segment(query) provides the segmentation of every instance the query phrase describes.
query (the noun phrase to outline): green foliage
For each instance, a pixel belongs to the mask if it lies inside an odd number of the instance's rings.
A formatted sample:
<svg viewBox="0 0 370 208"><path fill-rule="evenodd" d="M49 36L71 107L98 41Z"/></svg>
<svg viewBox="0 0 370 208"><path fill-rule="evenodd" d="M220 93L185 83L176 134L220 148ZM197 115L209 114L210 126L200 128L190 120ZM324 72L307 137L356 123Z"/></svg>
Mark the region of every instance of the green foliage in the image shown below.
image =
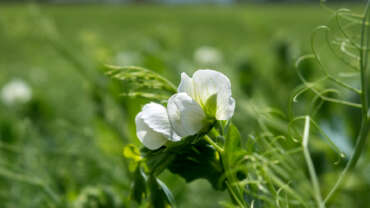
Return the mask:
<svg viewBox="0 0 370 208"><path fill-rule="evenodd" d="M123 88L125 92L120 95L132 97L139 97L165 102L169 97L169 96L177 91L172 83L162 76L150 70L145 69L140 67L129 66L125 67L107 66L105 67L109 70L107 74L114 79L119 80L123 82Z"/></svg>
<svg viewBox="0 0 370 208"><path fill-rule="evenodd" d="M150 175L148 181L149 187L151 191L150 202L151 200L151 206L154 208L160 208L167 207L166 204L167 204L174 208L176 207L174 198L172 194L164 183L157 178L152 175Z"/></svg>
<svg viewBox="0 0 370 208"><path fill-rule="evenodd" d="M224 190L225 188L224 180L222 178L223 173L223 169L220 158L219 154L209 144L202 140L191 146L186 146L179 151L175 153L175 157L171 164L169 164L168 168L171 172L179 175L184 178L187 182L191 182L197 179L204 178L208 180L212 185L213 188L217 190Z"/></svg>
<svg viewBox="0 0 370 208"><path fill-rule="evenodd" d="M350 180L338 180L339 173L345 168L361 125L363 106L360 99L365 93L360 87L360 67L364 68L367 55L361 48L361 30L363 17L347 10L330 11L307 5L274 6L251 5L236 8L180 7L167 8L154 6L147 7L85 6L62 6L45 5L29 7L22 5L1 5L0 26L0 87L15 77L21 77L31 85L35 96L31 103L15 107L0 104L0 206L5 208L18 207L72 207L80 201L87 206L112 206L112 198L121 207L138 207L137 200L145 208L152 202L158 206L170 206L173 197L180 207L216 207L220 200L228 200L219 205L227 207L317 207L317 200L309 167L314 167L326 207L367 207L369 203L369 155L368 146L358 143L365 150L355 168L346 169ZM205 130L213 143L205 143L205 137L190 138L184 143L172 143L166 148L151 152L144 150L140 154L135 146L126 146L132 143L139 144L135 136L134 117L142 105L142 100L116 96L122 92L124 96L139 97L163 102L177 90L166 78L177 83L180 71L190 72L199 66L194 62L193 51L205 44L221 50L224 59L215 69L227 72L232 83L234 96L237 100L237 110L231 123L218 122L213 130ZM302 146L302 115L311 115L310 139L305 151L311 154L312 166L307 166ZM312 37L312 45L308 41L312 30L331 14L332 18L325 27L318 28ZM297 61L299 77L295 73L293 60L307 51L313 52ZM303 84L296 90L287 108L288 98L300 77ZM337 187L328 201L327 196L338 181L345 185ZM110 66L110 65L139 65L145 68ZM113 78L114 82L104 76L102 68ZM341 152L346 152L346 158L338 160ZM355 10L363 10L362 6L351 6ZM198 179L208 179L210 186ZM362 130L362 139L367 132ZM125 145L124 157L121 151ZM226 199L228 192L231 200Z"/></svg>
<svg viewBox="0 0 370 208"><path fill-rule="evenodd" d="M140 167L137 167L135 171L134 176L133 183L131 189L131 196L136 202L140 204L141 203L143 198L146 198L147 194L146 179L147 177Z"/></svg>
<svg viewBox="0 0 370 208"><path fill-rule="evenodd" d="M243 163L243 159L246 154L246 151L242 149L241 144L241 138L240 134L238 130L234 125L229 122L226 124L225 133L225 139L224 154L222 155L223 163L225 170L225 177L227 178L228 184L231 187L230 192L236 198L233 200L239 199L244 199L244 187L239 185L238 182L246 178L246 173L244 173L239 169ZM247 204L243 201L245 200L241 200L236 202L240 205L244 206Z"/></svg>
<svg viewBox="0 0 370 208"><path fill-rule="evenodd" d="M132 172L137 172L138 171L137 168L139 164L142 160L143 158L141 157L139 149L134 145L132 144L128 144L130 145L126 145L123 149L123 155L129 162L129 170ZM136 174L138 173L134 173ZM135 170L136 168L136 171Z"/></svg>
<svg viewBox="0 0 370 208"><path fill-rule="evenodd" d="M86 187L81 193L76 201L74 205L75 208L112 208L119 207L115 201L114 195L110 192L109 191L102 188L90 187Z"/></svg>
<svg viewBox="0 0 370 208"><path fill-rule="evenodd" d="M187 182L191 182L197 179L203 178L208 180L216 190L225 190L225 185L222 179L223 172L220 157L213 147L203 140L201 140L202 136L197 136L185 138L183 142L174 143L172 147L170 144L167 148L163 148L155 151L144 149L144 153L147 163L150 172L158 175L166 169L170 170L172 173L177 174L184 178Z"/></svg>

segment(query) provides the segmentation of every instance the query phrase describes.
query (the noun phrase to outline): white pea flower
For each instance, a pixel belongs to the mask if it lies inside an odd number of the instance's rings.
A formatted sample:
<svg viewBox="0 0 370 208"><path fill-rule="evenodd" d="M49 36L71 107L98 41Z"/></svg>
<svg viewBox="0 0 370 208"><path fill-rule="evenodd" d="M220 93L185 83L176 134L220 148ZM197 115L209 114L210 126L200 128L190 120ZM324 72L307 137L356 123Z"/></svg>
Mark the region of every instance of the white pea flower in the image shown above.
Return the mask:
<svg viewBox="0 0 370 208"><path fill-rule="evenodd" d="M199 47L194 53L194 61L202 65L206 65L219 64L221 61L222 63L222 53L217 49L213 47L207 46L201 46L203 47Z"/></svg>
<svg viewBox="0 0 370 208"><path fill-rule="evenodd" d="M181 73L181 82L178 88L178 93L171 97L168 102L167 109L169 120L176 134L182 137L193 135L205 128L210 124L210 120L227 120L231 118L234 112L235 106L235 101L232 97L231 86L230 80L223 74L213 70L206 69L196 71L191 79L186 73Z"/></svg>
<svg viewBox="0 0 370 208"><path fill-rule="evenodd" d="M174 142L178 141L182 138L176 134L173 130L170 123L168 118L167 109L162 105L153 102L148 104L143 107L141 112L137 115L135 119L136 125L136 130L137 136L144 146L151 150L157 149L164 145L168 141L174 141Z"/></svg>
<svg viewBox="0 0 370 208"><path fill-rule="evenodd" d="M21 80L13 80L5 85L2 89L1 92L1 98L3 102L7 105L11 105L19 103L25 103L31 100L32 96L32 91L28 84Z"/></svg>

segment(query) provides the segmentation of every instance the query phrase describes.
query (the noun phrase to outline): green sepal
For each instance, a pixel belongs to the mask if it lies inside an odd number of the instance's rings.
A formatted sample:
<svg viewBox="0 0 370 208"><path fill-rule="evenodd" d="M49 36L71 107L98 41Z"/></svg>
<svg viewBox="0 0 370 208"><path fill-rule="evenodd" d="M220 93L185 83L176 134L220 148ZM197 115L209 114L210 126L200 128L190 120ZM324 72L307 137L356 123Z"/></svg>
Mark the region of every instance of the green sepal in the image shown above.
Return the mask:
<svg viewBox="0 0 370 208"><path fill-rule="evenodd" d="M216 93L212 95L207 99L207 100L204 106L205 114L206 112L207 117L211 118L215 118L216 117L217 107L217 95Z"/></svg>

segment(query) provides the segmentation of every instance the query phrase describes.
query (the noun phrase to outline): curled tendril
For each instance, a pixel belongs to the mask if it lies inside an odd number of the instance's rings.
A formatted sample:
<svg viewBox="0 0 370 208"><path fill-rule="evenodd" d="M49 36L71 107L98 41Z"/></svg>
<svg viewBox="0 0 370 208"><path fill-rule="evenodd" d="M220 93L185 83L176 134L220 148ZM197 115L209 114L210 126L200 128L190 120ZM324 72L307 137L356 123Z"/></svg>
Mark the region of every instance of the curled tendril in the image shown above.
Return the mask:
<svg viewBox="0 0 370 208"><path fill-rule="evenodd" d="M329 145L333 151L334 151L339 155L339 159L345 158L345 154L341 151L340 150L331 139L325 132L325 131L321 129L319 125L311 118L310 117L310 122L317 131L318 129L318 133L329 143ZM307 118L304 116L300 116L293 119L293 120L289 122L288 127L289 130L290 128L290 132L295 131L295 135L299 134L299 137L303 137L297 132L299 131L292 126L298 121L304 120ZM298 142L300 141L296 139ZM337 161L336 163L338 163Z"/></svg>
<svg viewBox="0 0 370 208"><path fill-rule="evenodd" d="M304 89L299 90L297 94L293 97L293 102L296 101L297 97L307 91L308 89L314 93L320 98L325 101L331 102L348 106L356 108L361 108L362 106L360 104L354 103L347 101L333 98L325 96L324 93L323 93L319 91L317 86L319 86L320 82L322 82L328 80L334 82L335 84L358 94L361 94L361 91L357 89L352 87L345 83L335 78L327 73L326 70L322 69L321 71L324 75L323 77L313 82L310 82L306 80L301 72L300 67L299 67L301 62L308 59L313 59L317 61L322 68L323 66L320 61L320 59L316 52L314 50L314 54L310 54L305 56L300 57L297 61L295 65L298 76L303 83L303 84L307 89L302 88Z"/></svg>
<svg viewBox="0 0 370 208"><path fill-rule="evenodd" d="M344 40L346 41L342 41L340 45L340 49L343 53L352 58L358 61L359 61L360 57L355 54L352 52L348 50L346 46L348 45L348 40Z"/></svg>
<svg viewBox="0 0 370 208"><path fill-rule="evenodd" d="M312 101L311 104L312 107L310 108L314 110L311 110L311 114L312 116L316 115L319 110L324 103L324 100L319 97L321 96L316 95ZM338 90L334 89L327 89L322 91L321 90L321 95L332 93L340 95L338 94L340 94Z"/></svg>
<svg viewBox="0 0 370 208"><path fill-rule="evenodd" d="M326 41L331 51L335 51L334 50L331 46L330 42L329 41L329 37L328 32L331 30L326 26L321 26L314 30L314 31L311 37L311 46L313 54L312 53L313 57L311 55L310 57L317 61L320 67L319 68L324 75L331 81L336 84L346 89L358 94L361 94L361 90L359 90L353 87L348 84L337 79L329 73L327 71L322 63L317 51L315 47L315 41L317 33L321 30L324 30L326 35L325 36ZM299 64L303 59L298 61L301 61L299 62L297 61L296 65L298 69ZM344 62L344 58L339 60L343 60Z"/></svg>
<svg viewBox="0 0 370 208"><path fill-rule="evenodd" d="M330 29L328 26L320 26L320 27L316 29L320 30L324 30L325 32L325 40L329 48L332 53L336 58L351 69L355 71L359 71L358 67L359 66L355 65L349 61L346 61L348 60L342 58L339 54L338 55L335 49L334 49L332 45L338 44L337 45L343 44L341 43L345 41L341 41L337 42L334 40L335 41L330 41L330 39L329 34L331 30ZM341 39L337 39L337 41L339 40Z"/></svg>

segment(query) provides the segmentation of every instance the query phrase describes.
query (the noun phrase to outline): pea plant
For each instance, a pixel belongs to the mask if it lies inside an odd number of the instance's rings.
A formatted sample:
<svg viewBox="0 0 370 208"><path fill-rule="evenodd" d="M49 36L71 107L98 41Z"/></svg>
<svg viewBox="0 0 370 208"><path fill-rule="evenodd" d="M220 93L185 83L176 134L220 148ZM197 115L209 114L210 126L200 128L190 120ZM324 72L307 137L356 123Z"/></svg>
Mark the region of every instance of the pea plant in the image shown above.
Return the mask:
<svg viewBox="0 0 370 208"><path fill-rule="evenodd" d="M247 109L255 115L259 128L251 134L241 136L239 129L243 126L236 126L232 121L239 100L232 97L232 84L226 74L210 69L198 69L191 76L181 72L181 80L178 86L159 74L145 68L130 66L124 67L106 66L110 78L124 82L126 89L125 96L146 98L153 101L144 105L135 118L136 134L143 147L139 148L132 144L126 146L123 151L124 156L130 160L130 170L134 175L130 196L139 204L146 204L153 208L176 207L175 200L167 185L158 178L166 169L189 182L201 178L208 180L215 190L226 190L230 196L230 202L221 202L224 207L324 207L337 206L340 200L333 200L348 174L356 165L359 160L368 135L369 122L368 79L369 19L368 4L363 15L357 15L346 9L332 11L335 25L339 33L333 33L334 29L329 26L320 26L312 34L312 53L299 58L296 63L297 73L302 82L290 98L288 115L281 119L269 112ZM339 105L360 110L361 115L354 125L360 125L354 149L349 155L345 155L315 120L321 108L327 104ZM314 164L310 149L310 138L317 140L323 138L325 142L345 164L335 183L322 190L323 185ZM324 42L341 63L347 66L349 72L334 72L327 69L316 46L318 34L324 34ZM320 74L319 79L309 80L305 75L302 66L307 60L317 63ZM295 108L301 97L305 97L303 108L305 113L299 114ZM359 103L346 99L347 91L359 98ZM343 74L349 75L353 78L351 84L340 78ZM250 103L242 101L240 109L250 108Z"/></svg>

